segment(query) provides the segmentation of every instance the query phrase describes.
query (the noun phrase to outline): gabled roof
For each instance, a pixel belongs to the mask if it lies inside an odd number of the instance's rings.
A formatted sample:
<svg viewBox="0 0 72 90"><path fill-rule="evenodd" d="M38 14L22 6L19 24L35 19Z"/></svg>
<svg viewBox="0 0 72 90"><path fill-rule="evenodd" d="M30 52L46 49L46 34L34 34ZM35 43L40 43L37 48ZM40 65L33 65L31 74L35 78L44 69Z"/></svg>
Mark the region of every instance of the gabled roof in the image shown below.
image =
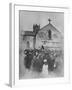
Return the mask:
<svg viewBox="0 0 72 90"><path fill-rule="evenodd" d="M51 30L55 32L62 33L57 29L50 23L51 21L49 18L49 24L46 25L39 30L39 31L43 31L41 30L45 31L50 29ZM35 32L31 31L25 31L24 34L24 36L35 36Z"/></svg>
<svg viewBox="0 0 72 90"><path fill-rule="evenodd" d="M48 30L49 30L49 29L54 31L60 33L59 30L58 30L50 23L46 25L40 29L40 31L43 30L43 31Z"/></svg>

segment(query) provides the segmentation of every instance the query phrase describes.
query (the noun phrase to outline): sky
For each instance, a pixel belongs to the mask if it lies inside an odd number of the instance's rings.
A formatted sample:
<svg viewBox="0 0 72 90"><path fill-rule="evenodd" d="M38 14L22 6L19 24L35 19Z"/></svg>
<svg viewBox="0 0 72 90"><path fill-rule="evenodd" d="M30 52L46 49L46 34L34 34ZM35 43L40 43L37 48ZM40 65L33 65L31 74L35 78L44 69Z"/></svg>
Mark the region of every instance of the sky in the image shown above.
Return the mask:
<svg viewBox="0 0 72 90"><path fill-rule="evenodd" d="M62 12L46 12L42 11L44 12L36 11L30 11L20 10L19 13L19 20L20 32L21 30L26 31L32 31L33 29L33 24L40 24L40 28L41 28L49 23L48 19L50 18L51 20L52 25L56 27L59 31L64 32L64 13Z"/></svg>

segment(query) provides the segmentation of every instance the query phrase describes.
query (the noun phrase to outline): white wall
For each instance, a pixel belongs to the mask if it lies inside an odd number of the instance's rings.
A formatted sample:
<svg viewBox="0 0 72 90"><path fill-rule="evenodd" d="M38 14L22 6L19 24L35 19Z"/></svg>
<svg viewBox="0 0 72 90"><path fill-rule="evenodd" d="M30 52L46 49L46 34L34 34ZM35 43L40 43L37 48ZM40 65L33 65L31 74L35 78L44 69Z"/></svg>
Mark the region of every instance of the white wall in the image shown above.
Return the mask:
<svg viewBox="0 0 72 90"><path fill-rule="evenodd" d="M29 5L27 4L36 5L41 5L52 6L56 6L58 7L63 6L61 7L67 6L71 8L70 11L71 9L71 13L69 17L70 21L70 23L69 21L70 25L69 29L70 27L69 33L70 37L68 39L70 51L70 58L71 60L70 65L71 65L70 67L72 68L72 54L71 56L72 52L72 39L71 41L72 37L72 29L71 31L72 27L72 0L0 0L0 90L4 89L7 90L5 89L9 90L10 88L8 87L9 75L9 2L14 2L12 1L19 2L24 2L22 3ZM27 89L31 90L29 89L34 90L45 90L47 89L52 90L56 89L54 90L63 90L61 89L66 90L72 90L72 83L70 84L64 84L48 85L40 86L34 87L36 86L30 87L31 86L27 87L27 86L22 89L25 90L29 90ZM71 72L71 83L72 81L72 70L70 70ZM19 89L21 88L14 88L18 90Z"/></svg>

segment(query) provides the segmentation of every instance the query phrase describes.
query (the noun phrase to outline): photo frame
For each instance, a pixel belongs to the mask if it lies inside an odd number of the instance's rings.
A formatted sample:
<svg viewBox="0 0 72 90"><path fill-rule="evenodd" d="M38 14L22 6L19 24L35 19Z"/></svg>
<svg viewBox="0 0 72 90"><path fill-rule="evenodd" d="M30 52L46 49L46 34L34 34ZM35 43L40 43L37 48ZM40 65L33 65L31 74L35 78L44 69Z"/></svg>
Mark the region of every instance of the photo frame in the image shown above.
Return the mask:
<svg viewBox="0 0 72 90"><path fill-rule="evenodd" d="M11 87L16 86L25 86L44 85L52 84L63 83L69 83L70 79L69 73L70 68L69 67L69 51L68 40L69 32L68 34L69 26L69 18L68 20L69 14L69 8L67 7L56 7L44 6L26 5L20 4L10 3L9 8L10 18L9 16L10 24L10 42L10 64L9 62L10 67L9 74L10 74L9 81ZM25 78L22 76L25 69L23 68L21 63L23 63L20 59L20 53L22 52L21 49L24 50L24 47L25 47L23 43L22 45L21 39L25 39L24 35L32 36L34 37L36 32L34 34L34 31L31 31L29 30L32 30L33 24L37 26L35 27L39 27L40 28L38 29L43 31L49 28L49 32L48 30L45 34L41 32L40 36L41 38L42 36L41 41L43 44L39 44L42 45L41 50L44 49L45 49L45 43L52 43L53 46L52 46L48 44L50 47L48 48L53 48L52 51L54 48L54 43L56 44L56 46L59 45L55 42L51 42L53 35L52 37L51 38L51 33L50 29L51 27L54 31L58 29L54 28L56 27L61 30L63 30L59 32L62 32L63 36L63 43L59 43L63 45L62 47L61 45L63 52L64 57L64 62L62 61L64 67L64 71L61 76L59 72L61 71L57 71L54 76L54 74L50 75L50 77L42 78L43 76L40 77L40 80L37 76L34 77L37 77L36 79L31 77L30 76L32 76L33 72L32 74L29 73L27 73ZM31 50L33 47L33 50L38 49L40 52L40 49L36 48L35 47L35 39L33 45L30 46L32 47ZM26 45L27 48L30 48L29 41ZM47 32L48 32L47 36L49 34L48 38L46 37L45 37ZM54 35L57 39L57 37L56 35L60 36L59 35L61 34L57 34L55 35ZM51 25L51 20L55 20L57 21L53 21ZM48 64L48 73L49 71L49 62ZM46 28L48 21L49 23L48 28L47 26ZM46 58L42 60L45 60L46 61L47 60ZM53 26L52 26L54 23L55 27ZM38 46L39 42L39 40L37 44ZM29 76L29 77L26 76L29 74ZM40 27L38 26L40 23ZM30 40L30 36L28 39ZM38 74L36 73L34 73L36 75ZM28 31L30 32L24 32L27 31ZM23 50L23 55L24 53L24 51ZM46 55L44 54L43 54L44 56ZM25 43L24 40L23 42ZM32 44L33 40L31 43ZM23 31L24 29L25 31ZM44 39L43 37L44 35ZM44 70L46 70L45 68ZM29 33L31 34L28 34ZM20 46L21 45L21 48ZM46 49L47 51L47 48ZM61 66L60 67L61 69ZM43 67L42 68L43 70ZM44 72L45 74L45 71ZM39 74L38 75L39 77ZM20 79L21 78L23 79ZM26 78L28 79L25 79Z"/></svg>

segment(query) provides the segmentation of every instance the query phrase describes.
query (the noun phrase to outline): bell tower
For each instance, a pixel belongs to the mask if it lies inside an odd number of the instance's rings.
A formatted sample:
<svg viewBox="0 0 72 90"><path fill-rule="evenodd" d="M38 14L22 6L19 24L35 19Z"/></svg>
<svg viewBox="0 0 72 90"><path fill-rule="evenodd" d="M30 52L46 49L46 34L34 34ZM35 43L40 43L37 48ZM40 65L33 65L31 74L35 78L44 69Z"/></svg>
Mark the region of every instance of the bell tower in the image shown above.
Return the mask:
<svg viewBox="0 0 72 90"><path fill-rule="evenodd" d="M40 25L34 24L33 27L33 31L35 35L34 34L33 41L33 48L35 49L36 40L36 36L38 32L40 29Z"/></svg>

